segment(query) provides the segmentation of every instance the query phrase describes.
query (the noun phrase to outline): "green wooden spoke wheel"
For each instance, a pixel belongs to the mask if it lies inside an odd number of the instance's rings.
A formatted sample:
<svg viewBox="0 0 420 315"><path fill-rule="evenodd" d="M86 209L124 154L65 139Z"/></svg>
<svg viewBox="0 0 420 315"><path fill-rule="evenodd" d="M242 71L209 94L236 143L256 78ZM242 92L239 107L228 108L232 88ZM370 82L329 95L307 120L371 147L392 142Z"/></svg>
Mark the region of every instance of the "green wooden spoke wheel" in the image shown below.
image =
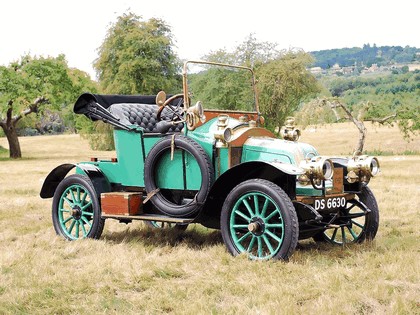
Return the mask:
<svg viewBox="0 0 420 315"><path fill-rule="evenodd" d="M366 186L364 186L359 194L357 194L355 200L348 200L346 206L339 210L338 215L331 215L331 224L332 228L327 229L313 237L317 241L326 241L338 245L343 245L353 243L361 243L367 240L372 240L375 238L379 224L379 212L376 200L370 189Z"/></svg>
<svg viewBox="0 0 420 315"><path fill-rule="evenodd" d="M290 199L280 187L268 181L259 179L253 179L244 182L235 187L227 197L222 210L221 221L221 229L223 239L230 253L234 255L245 253L252 259L262 260L271 258L282 259L288 259L293 252L297 244L298 234L297 217Z"/></svg>
<svg viewBox="0 0 420 315"><path fill-rule="evenodd" d="M57 234L62 236L69 240L74 240L84 238L99 238L102 232L104 225L104 221L101 217L100 207L97 195L89 178L81 175L71 175L63 180L58 186L54 195L52 211L52 218L54 227Z"/></svg>

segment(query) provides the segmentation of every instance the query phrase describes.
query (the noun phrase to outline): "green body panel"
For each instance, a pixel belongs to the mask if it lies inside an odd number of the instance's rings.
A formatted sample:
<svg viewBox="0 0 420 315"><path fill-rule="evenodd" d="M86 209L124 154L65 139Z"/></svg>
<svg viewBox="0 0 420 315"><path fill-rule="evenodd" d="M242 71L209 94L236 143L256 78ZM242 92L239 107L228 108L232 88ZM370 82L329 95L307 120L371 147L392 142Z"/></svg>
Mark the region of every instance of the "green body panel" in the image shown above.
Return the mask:
<svg viewBox="0 0 420 315"><path fill-rule="evenodd" d="M323 194L322 190L318 190L313 188L312 185L302 186L297 183L296 190L296 195L315 196L322 196Z"/></svg>
<svg viewBox="0 0 420 315"><path fill-rule="evenodd" d="M303 143L288 141L274 138L260 137L262 138L252 137L245 142L243 149L242 162L253 161L258 161L281 162L294 165L299 166L300 162L309 157L317 156L318 153L311 145Z"/></svg>
<svg viewBox="0 0 420 315"><path fill-rule="evenodd" d="M145 155L142 149L141 140L141 133L131 131L119 130L114 130L114 139L117 156L117 163L105 163L99 167L105 166L103 170L106 175L110 174L109 178L110 182L120 183L127 186L144 186L144 173L142 159L144 159Z"/></svg>
<svg viewBox="0 0 420 315"><path fill-rule="evenodd" d="M226 148L220 148L218 153L218 169L216 170L217 176L220 176L221 175L229 169L229 156L228 149Z"/></svg>
<svg viewBox="0 0 420 315"><path fill-rule="evenodd" d="M292 163L292 161L289 156L279 153L270 152L267 150L260 150L260 148L256 147L251 147L247 146L243 151L242 158L242 162L253 161L273 161L287 163Z"/></svg>
<svg viewBox="0 0 420 315"><path fill-rule="evenodd" d="M144 160L153 145L160 140L160 136L148 137L144 137L141 132L120 130L114 130L114 138L117 155L117 161L115 162L108 160L102 160L95 162L82 162L85 164L92 164L99 167L105 175L110 183L115 183L127 186L131 186L144 187ZM82 174L85 173L78 167L75 172ZM142 136L143 138L143 145L142 142Z"/></svg>
<svg viewBox="0 0 420 315"><path fill-rule="evenodd" d="M204 124L193 131L187 131L186 136L187 136L195 141L202 146L202 147L208 155L209 156L212 161L213 159L213 148L215 141L214 135L214 131L209 131L217 128L216 123L217 125L217 119L213 119Z"/></svg>
<svg viewBox="0 0 420 315"><path fill-rule="evenodd" d="M155 175L157 187L165 189L174 189L199 190L201 185L202 178L200 169L198 164L194 157L185 151L179 150L175 150L172 160L170 152L164 154L157 163L157 170L155 171Z"/></svg>
<svg viewBox="0 0 420 315"><path fill-rule="evenodd" d="M105 160L101 160L94 162L83 162L83 164L91 164L100 168L107 178L109 182L127 186L144 187L144 161L151 149L158 141L162 139L162 135L145 135L140 132L120 130L114 130L114 138L117 155L117 161ZM168 189L176 189L199 190L201 185L201 173L197 162L192 155L180 150L175 150L173 160L171 160L170 152L163 155L159 162L155 176L158 187ZM85 174L81 168L77 167L76 172L80 174Z"/></svg>
<svg viewBox="0 0 420 315"><path fill-rule="evenodd" d="M229 163L228 148L219 148L216 150L214 150L214 145L216 141L214 135L216 132L218 127L217 126L218 118L213 118L197 128L193 131L188 131L187 135L201 145L208 155L211 161L213 161L213 165L215 172L215 178L217 178L229 169ZM239 121L232 118L228 120L228 127L232 128L238 125Z"/></svg>

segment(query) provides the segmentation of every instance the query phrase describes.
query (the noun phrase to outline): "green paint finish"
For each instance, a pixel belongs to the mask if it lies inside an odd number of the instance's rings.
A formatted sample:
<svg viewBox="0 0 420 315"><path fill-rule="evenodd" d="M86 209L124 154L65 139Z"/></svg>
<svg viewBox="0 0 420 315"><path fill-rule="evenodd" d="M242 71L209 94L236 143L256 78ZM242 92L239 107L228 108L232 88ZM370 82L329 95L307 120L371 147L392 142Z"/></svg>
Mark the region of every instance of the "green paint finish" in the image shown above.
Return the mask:
<svg viewBox="0 0 420 315"><path fill-rule="evenodd" d="M297 195L314 196L324 196L323 190L312 188L314 187L310 184L304 186L297 182L296 187L296 193ZM327 190L332 188L333 186L332 180L328 180L326 181L325 182L325 187Z"/></svg>
<svg viewBox="0 0 420 315"><path fill-rule="evenodd" d="M127 186L144 186L144 175L143 164L141 161L144 157L141 142L142 134L137 132L121 130L114 130L114 138L117 155L117 163L100 163L99 166L104 172L110 181L113 182L120 183Z"/></svg>
<svg viewBox="0 0 420 315"><path fill-rule="evenodd" d="M203 129L199 129L205 126L206 124L202 126L193 131L189 131L188 133L188 137L192 139L201 145L201 146L209 156L211 160L212 159L213 153L213 146L215 142L215 139L213 133L209 133L203 132Z"/></svg>
<svg viewBox="0 0 420 315"><path fill-rule="evenodd" d="M272 258L280 249L284 238L284 223L281 212L277 205L268 195L257 192L250 192L240 197L235 204L231 212L229 224L230 234L235 245L240 252L247 252L251 259L263 260ZM253 229L248 228L253 225Z"/></svg>
<svg viewBox="0 0 420 315"><path fill-rule="evenodd" d="M85 173L80 167L76 166L76 174L83 175L87 175ZM91 163L90 163L88 164L93 164ZM85 162L84 164L86 164Z"/></svg>
<svg viewBox="0 0 420 315"><path fill-rule="evenodd" d="M148 154L153 146L165 136L166 135L158 135L154 136L143 136L143 140L145 151L145 156L146 158ZM140 164L142 164L141 161Z"/></svg>
<svg viewBox="0 0 420 315"><path fill-rule="evenodd" d="M226 148L220 148L218 152L218 157L216 160L217 168L215 168L217 177L221 175L229 169L229 156L228 149Z"/></svg>
<svg viewBox="0 0 420 315"><path fill-rule="evenodd" d="M250 137L245 143L243 149L242 162L253 161L266 161L271 162L276 161L299 166L299 163L309 157L317 156L318 152L309 144L295 142L272 138L262 137Z"/></svg>
<svg viewBox="0 0 420 315"><path fill-rule="evenodd" d="M114 138L117 155L117 162L113 162L109 160L100 160L96 162L83 162L83 164L91 164L97 166L105 175L110 183L117 183L126 186L131 186L144 187L144 159L155 143L161 139L161 136L145 137L143 135L143 145L141 140L142 134L139 132L120 130L114 130ZM76 169L76 173L80 174L84 174L84 171L78 167ZM145 153L143 153L143 147L144 145Z"/></svg>
<svg viewBox="0 0 420 315"><path fill-rule="evenodd" d="M299 183L296 188L296 195L315 196L323 196L323 191L321 190L314 189L311 184L310 184L306 186L299 186Z"/></svg>
<svg viewBox="0 0 420 315"><path fill-rule="evenodd" d="M64 191L60 197L58 209L58 220L62 230L70 239L86 238L91 229L93 224L93 219L92 198L88 191L81 185L76 184L71 186L70 186Z"/></svg>
<svg viewBox="0 0 420 315"><path fill-rule="evenodd" d="M117 162L113 162L109 160L102 160L95 162L84 162L84 164L91 164L100 168L110 182L129 186L144 187L144 161L151 149L158 141L162 139L163 135L145 136L138 132L119 130L114 130L114 137L117 155ZM170 155L170 150L167 150L158 162L155 175L158 187L169 189L178 189L199 190L201 185L201 172L197 162L194 157L185 151L179 150L174 150L174 158L172 161ZM75 171L80 174L84 174L83 170L78 167ZM185 161L185 167L183 167L183 161ZM143 154L143 147L145 152Z"/></svg>
<svg viewBox="0 0 420 315"><path fill-rule="evenodd" d="M243 151L242 160L242 162L253 161L273 161L287 163L291 165L292 161L288 155L286 155L279 153L270 152L267 150L256 147L251 147L247 146Z"/></svg>
<svg viewBox="0 0 420 315"><path fill-rule="evenodd" d="M176 149L174 152L172 160L170 150L164 153L157 163L155 173L157 187L164 189L177 189L181 190L185 189L190 190L200 190L202 178L198 163L192 155L185 151Z"/></svg>

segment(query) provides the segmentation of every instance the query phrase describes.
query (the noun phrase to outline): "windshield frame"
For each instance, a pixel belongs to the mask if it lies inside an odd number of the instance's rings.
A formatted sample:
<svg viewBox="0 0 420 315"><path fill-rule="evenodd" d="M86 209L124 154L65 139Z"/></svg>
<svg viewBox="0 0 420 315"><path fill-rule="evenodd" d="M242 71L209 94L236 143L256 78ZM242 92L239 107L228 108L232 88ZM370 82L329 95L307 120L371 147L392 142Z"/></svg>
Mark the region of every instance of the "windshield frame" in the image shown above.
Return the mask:
<svg viewBox="0 0 420 315"><path fill-rule="evenodd" d="M193 60L189 60L184 62L183 71L182 73L183 81L184 105L186 109L190 107L190 100L188 96L188 82L187 78L188 74L188 64L197 64L215 66L225 67L246 70L251 72L252 87L254 99L255 111L237 111L209 109L209 110L213 111L228 112L235 112L252 113L259 114L258 94L257 96L256 81L254 71L249 67L233 65L216 62L202 61Z"/></svg>

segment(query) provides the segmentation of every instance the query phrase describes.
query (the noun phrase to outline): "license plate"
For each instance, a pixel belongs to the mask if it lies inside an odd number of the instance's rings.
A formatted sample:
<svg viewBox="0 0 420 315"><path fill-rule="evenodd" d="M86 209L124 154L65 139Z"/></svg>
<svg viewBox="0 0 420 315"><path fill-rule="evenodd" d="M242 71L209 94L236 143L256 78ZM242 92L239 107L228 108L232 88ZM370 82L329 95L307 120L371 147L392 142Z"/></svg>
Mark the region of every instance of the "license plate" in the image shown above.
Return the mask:
<svg viewBox="0 0 420 315"><path fill-rule="evenodd" d="M333 209L342 208L346 206L346 198L344 197L329 197L331 198L316 199L315 202L314 206L315 210L319 211L320 210L329 210Z"/></svg>

